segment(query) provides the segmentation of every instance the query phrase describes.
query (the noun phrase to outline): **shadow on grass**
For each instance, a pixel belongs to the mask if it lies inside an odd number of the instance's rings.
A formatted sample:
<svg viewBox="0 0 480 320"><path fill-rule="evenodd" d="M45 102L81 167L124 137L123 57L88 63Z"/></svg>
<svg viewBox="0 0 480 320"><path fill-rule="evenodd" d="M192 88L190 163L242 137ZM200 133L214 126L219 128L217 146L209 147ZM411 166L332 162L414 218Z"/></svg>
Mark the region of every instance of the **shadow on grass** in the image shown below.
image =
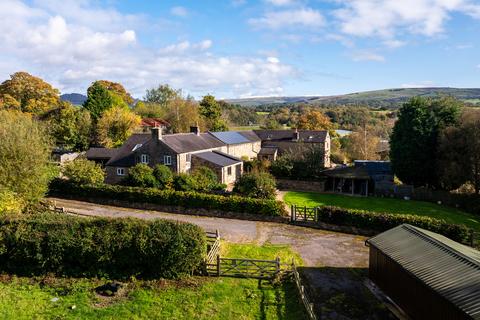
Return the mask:
<svg viewBox="0 0 480 320"><path fill-rule="evenodd" d="M364 284L364 280L368 277L368 269L364 268L346 268L324 267L298 267L299 272L310 296L313 301L316 314L319 315L319 319L368 319L372 320L389 319L396 319L390 312L369 290Z"/></svg>

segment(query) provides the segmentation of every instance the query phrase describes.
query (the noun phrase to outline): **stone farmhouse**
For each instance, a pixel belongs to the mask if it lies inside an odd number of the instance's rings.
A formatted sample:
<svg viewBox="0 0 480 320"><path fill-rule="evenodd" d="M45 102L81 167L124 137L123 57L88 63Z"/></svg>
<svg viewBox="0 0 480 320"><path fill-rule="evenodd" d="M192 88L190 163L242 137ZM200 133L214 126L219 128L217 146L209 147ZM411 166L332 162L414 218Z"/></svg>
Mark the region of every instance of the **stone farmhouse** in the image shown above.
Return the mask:
<svg viewBox="0 0 480 320"><path fill-rule="evenodd" d="M106 183L119 183L128 174L129 168L141 162L152 167L158 164L163 164L169 167L174 173L187 173L199 166L205 166L211 168L217 175L221 183L232 185L243 173L243 160L263 159L262 154L274 152L275 160L277 153L281 154L289 150L296 150L305 145L320 145L325 151L325 162L319 165L330 166L330 138L327 131L256 130L251 131L200 132L199 127L191 127L190 133L168 134L163 134L161 128L152 128L150 133L140 133L132 135L116 152L105 165L107 175Z"/></svg>

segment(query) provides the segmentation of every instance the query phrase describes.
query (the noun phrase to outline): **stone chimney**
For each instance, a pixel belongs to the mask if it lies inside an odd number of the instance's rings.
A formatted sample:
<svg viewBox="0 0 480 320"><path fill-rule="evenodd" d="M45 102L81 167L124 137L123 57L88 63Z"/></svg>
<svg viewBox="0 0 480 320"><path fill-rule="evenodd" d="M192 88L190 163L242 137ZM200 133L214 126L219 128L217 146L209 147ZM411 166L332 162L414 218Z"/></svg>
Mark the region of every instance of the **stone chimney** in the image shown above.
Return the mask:
<svg viewBox="0 0 480 320"><path fill-rule="evenodd" d="M298 131L298 129L295 129L293 133L293 141L299 141L300 139L300 135Z"/></svg>
<svg viewBox="0 0 480 320"><path fill-rule="evenodd" d="M198 124L194 126L191 126L190 128L190 132L193 133L198 136L200 135L200 129L198 125Z"/></svg>
<svg viewBox="0 0 480 320"><path fill-rule="evenodd" d="M156 141L157 140L162 140L162 129L159 127L153 127L152 129L151 127L152 140Z"/></svg>

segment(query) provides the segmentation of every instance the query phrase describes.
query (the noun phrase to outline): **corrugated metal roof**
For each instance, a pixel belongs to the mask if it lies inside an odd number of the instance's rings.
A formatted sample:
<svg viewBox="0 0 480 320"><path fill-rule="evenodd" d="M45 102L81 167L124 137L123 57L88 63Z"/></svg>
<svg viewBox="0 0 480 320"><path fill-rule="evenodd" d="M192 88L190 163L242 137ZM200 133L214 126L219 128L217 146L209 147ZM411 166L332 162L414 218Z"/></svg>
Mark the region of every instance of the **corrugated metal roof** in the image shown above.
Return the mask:
<svg viewBox="0 0 480 320"><path fill-rule="evenodd" d="M396 262L413 275L474 319L480 319L480 252L472 248L462 245L443 236L411 225L404 224L367 240L367 243L377 248Z"/></svg>

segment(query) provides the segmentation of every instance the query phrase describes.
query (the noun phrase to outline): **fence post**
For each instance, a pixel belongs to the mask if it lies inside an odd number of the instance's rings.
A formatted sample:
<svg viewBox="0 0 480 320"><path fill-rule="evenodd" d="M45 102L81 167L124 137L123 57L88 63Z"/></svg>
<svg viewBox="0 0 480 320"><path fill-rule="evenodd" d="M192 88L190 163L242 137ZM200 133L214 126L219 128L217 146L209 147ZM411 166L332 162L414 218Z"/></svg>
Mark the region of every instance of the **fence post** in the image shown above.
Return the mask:
<svg viewBox="0 0 480 320"><path fill-rule="evenodd" d="M280 259L277 255L276 260L276 274L278 275L280 272Z"/></svg>
<svg viewBox="0 0 480 320"><path fill-rule="evenodd" d="M219 277L221 272L220 261L220 255L217 254L217 276Z"/></svg>
<svg viewBox="0 0 480 320"><path fill-rule="evenodd" d="M220 230L216 229L216 239L219 239L220 238L219 231Z"/></svg>
<svg viewBox="0 0 480 320"><path fill-rule="evenodd" d="M304 206L304 221L307 221L307 208L308 207Z"/></svg>

